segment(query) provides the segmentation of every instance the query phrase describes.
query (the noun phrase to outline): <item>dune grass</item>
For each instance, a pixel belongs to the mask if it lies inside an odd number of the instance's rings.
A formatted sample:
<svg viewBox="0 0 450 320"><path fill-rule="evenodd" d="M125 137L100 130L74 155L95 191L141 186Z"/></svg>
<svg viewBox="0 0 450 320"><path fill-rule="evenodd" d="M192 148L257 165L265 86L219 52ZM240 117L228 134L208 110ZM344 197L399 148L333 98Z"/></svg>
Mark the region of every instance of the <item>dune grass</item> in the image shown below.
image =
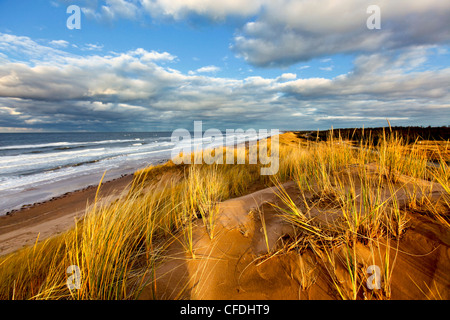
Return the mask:
<svg viewBox="0 0 450 320"><path fill-rule="evenodd" d="M223 157L233 155L236 164L166 164L137 171L128 196L107 205L94 204L73 229L24 249L0 258L0 299L136 299L145 286L152 284L155 270L163 257L165 249L175 237L181 236L186 250L195 258L195 249L192 242L193 221L200 218L209 237L214 238L217 207L219 202L270 186L277 188L281 204L274 204L279 210L281 216L298 228L299 237L289 247L308 246L326 264L330 281L341 299L357 299L362 297L389 298L389 276L395 261L390 260L389 250L378 251L380 241L387 249L396 248L390 244L401 236L407 221L404 211L396 195L399 190L408 189L408 205L426 207L428 213L449 227L448 218L431 198L431 186L415 183L422 180L435 182L445 190L444 203L448 209L450 202L448 159L441 155L438 164L430 167L427 155L417 142L410 143L386 132L376 146L369 140L355 144L340 138L330 138L324 142L298 140L292 132L279 137L280 170L273 176L260 175L264 163L249 164L249 160L258 149L238 148L223 149ZM358 268L357 242L369 243L373 261L382 261L383 294L374 295L365 289L364 283L368 276ZM342 217L331 224L321 223L311 215L318 203L329 203L330 211L342 211ZM80 267L81 287L70 291L66 284L68 277L67 268L72 265ZM294 179L302 195L302 200L292 199L280 184ZM343 266L347 273L344 278L337 272ZM310 286L312 282L304 278L304 287ZM191 154L192 160L202 154ZM272 148L269 137L268 152ZM349 289L341 284L350 283Z"/></svg>
<svg viewBox="0 0 450 320"><path fill-rule="evenodd" d="M309 152L298 154L294 163L290 163L291 178L297 182L303 201L296 201L288 195L279 181L275 181L281 204L273 204L283 218L301 230L298 241L299 245L311 248L324 264L337 297L344 299L389 299L391 277L397 254L398 242L407 225L408 219L405 210L426 204L426 211L448 228L448 217L439 210L437 201L432 200L432 181L446 190L443 197L447 213L449 208L448 193L448 159L440 158L439 165L431 164L416 142L409 144L394 135L388 135L384 133L377 146L369 141L356 147L340 138L336 140L331 137L325 142L317 143L308 148ZM375 265L375 259L381 268L381 290L367 290L366 282L369 276L365 273L370 261ZM323 202L329 204L327 209L323 209L322 216L338 214L338 218L326 224L312 214ZM371 249L369 261L364 261L365 267L356 267L363 263L357 253L358 243L368 244Z"/></svg>

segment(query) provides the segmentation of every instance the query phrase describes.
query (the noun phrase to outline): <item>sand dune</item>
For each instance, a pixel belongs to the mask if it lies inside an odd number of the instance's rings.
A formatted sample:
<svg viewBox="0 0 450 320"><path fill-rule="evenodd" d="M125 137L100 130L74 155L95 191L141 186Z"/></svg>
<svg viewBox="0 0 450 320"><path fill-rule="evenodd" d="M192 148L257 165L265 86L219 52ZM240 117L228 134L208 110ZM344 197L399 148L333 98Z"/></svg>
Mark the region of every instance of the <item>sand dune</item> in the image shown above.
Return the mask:
<svg viewBox="0 0 450 320"><path fill-rule="evenodd" d="M187 166L178 166L171 163L144 170L142 176L136 172L136 191L128 188L134 177L130 176L104 184L101 190L102 202L107 203L125 194L133 194L130 211L124 211L127 218L131 212L140 224L157 211L155 219L159 219L163 229L153 239L150 247L140 246L132 260L135 268L129 273L146 274L146 281L130 278L129 290L135 290L134 281L147 284L139 294L139 299L247 299L251 300L276 299L450 299L450 230L448 226L448 204L443 196L447 193L442 184L411 177L395 171L390 177L381 171L386 169L375 163L356 162L336 168L325 185L321 185L320 178L315 176L308 188L299 187L300 180L279 183L271 181L272 188L257 179L245 189L244 196L232 198L218 203L208 209L208 218L191 211L183 217L184 212L177 212L177 223L165 224L165 217L175 213L172 208L184 203L188 210L197 210L204 200L195 197L195 192L186 181L204 185L194 179L202 174L204 181L212 178ZM82 218L88 203L93 203L96 188L92 187L14 213L0 218L0 254L10 253L22 247L34 244L38 236L40 241L67 230L73 226L75 218ZM374 206L365 204L372 201L371 192L382 205L374 209L384 212L375 222L381 225L373 229L352 231L347 210L354 208L358 219L365 219L373 214ZM154 204L145 209L146 200L158 201L145 195L154 194L156 198L165 189L170 197L159 212ZM282 143L296 147L299 141L293 132L279 136ZM183 197L175 201L171 197L183 191L198 202L187 206ZM156 265L149 266L147 258L153 254L153 240L156 246L159 240L163 245L157 248ZM286 213L288 197L301 214L300 218ZM114 206L108 213L113 217L121 211ZM291 160L296 162L304 150L300 149ZM230 182L226 180L216 180L219 187ZM394 213L402 216L401 220L389 219ZM117 248L113 241L104 244L108 248ZM317 166L316 158L306 158ZM313 173L320 174L320 168L315 167ZM340 189L334 193L323 188ZM133 207L134 201L140 201L140 206ZM369 228L358 221L358 227Z"/></svg>
<svg viewBox="0 0 450 320"><path fill-rule="evenodd" d="M156 270L155 282L142 292L140 299L154 298L161 299L334 299L339 298L330 275L328 262L321 258L310 249L300 251L293 249L289 250L286 245L299 231L281 217L270 203L279 203L275 186L241 197L221 202L216 222L215 236L211 240L201 220L197 220L193 230L193 254L187 252L181 234L170 246L163 261ZM371 250L367 244L358 242L354 248L359 262L358 268L364 273L368 265L391 264L389 271L391 280L389 298L394 299L448 299L450 295L450 276L448 272L450 265L450 230L426 216L415 213L408 213L408 224L405 232L400 239L373 243ZM337 262L332 272L343 285L349 296L352 290L348 285L347 272L343 257L348 249L344 244L333 249L332 254ZM341 215L338 208L333 218L329 219L331 211L325 204L314 209L316 219L320 219L324 223L331 223ZM282 184L287 193L294 199L300 194L294 182ZM407 195L404 191L397 191L398 199L406 199ZM440 187L435 186L435 196L439 199ZM361 288L360 293L363 299L365 294Z"/></svg>

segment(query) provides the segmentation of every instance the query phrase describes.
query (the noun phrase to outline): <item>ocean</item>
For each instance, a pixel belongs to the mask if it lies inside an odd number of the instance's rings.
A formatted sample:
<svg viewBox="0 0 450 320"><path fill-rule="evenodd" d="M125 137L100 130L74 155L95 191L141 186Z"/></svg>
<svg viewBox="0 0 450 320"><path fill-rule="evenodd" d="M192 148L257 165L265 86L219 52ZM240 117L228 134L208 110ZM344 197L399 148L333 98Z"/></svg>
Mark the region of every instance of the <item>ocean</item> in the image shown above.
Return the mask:
<svg viewBox="0 0 450 320"><path fill-rule="evenodd" d="M116 133L0 133L0 216L26 205L45 201L57 196L93 185L97 185L106 170L104 181L109 181L134 172L138 169L165 162L170 159L175 143L171 142L171 132L157 132L135 133L128 132ZM250 137L238 135L232 138L240 142L263 138L256 136ZM202 146L211 142L203 139L195 143Z"/></svg>

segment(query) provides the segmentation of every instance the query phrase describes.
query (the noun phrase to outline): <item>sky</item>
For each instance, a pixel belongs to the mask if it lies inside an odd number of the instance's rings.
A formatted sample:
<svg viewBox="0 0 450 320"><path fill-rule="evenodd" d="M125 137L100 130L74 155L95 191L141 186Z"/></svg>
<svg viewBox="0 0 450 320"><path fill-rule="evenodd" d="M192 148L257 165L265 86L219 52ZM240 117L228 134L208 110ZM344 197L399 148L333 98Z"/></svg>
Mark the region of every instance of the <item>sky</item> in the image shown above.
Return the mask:
<svg viewBox="0 0 450 320"><path fill-rule="evenodd" d="M204 128L245 129L311 130L337 128L387 126L387 118L393 126L437 126L450 125L450 1L436 0L225 0L79 0L0 0L0 132L125 131L170 131L180 128L192 129L194 121L202 121ZM72 4L80 8L80 29L69 29L67 23L73 14L66 9ZM368 22L379 17L379 28L368 28ZM367 10L370 5L379 6L379 16Z"/></svg>

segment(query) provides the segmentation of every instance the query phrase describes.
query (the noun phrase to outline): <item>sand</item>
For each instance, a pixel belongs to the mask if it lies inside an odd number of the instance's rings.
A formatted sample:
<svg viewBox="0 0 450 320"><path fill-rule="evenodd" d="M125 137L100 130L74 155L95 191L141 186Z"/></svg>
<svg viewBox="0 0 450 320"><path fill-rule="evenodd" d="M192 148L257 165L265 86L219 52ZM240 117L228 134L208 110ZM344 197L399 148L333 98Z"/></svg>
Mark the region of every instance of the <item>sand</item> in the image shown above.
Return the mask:
<svg viewBox="0 0 450 320"><path fill-rule="evenodd" d="M12 252L25 246L33 245L37 240L41 241L55 235L68 230L75 225L75 220L83 217L89 204L93 204L98 186L91 186L82 190L74 191L41 203L37 203L33 205L7 215L0 217L0 255L4 255ZM129 190L127 189L133 178L133 175L127 175L117 179L103 183L99 195L100 201L107 202L113 201Z"/></svg>
<svg viewBox="0 0 450 320"><path fill-rule="evenodd" d="M158 265L154 278L148 280L153 281L142 293L139 299L183 299L258 300L273 299L282 300L311 299L316 300L341 298L331 280L330 274L327 270L330 266L310 250L282 250L274 254L294 237L296 232L293 226L281 218L277 211L270 203L278 203L275 188L270 187L245 196L225 201L220 204L214 236L211 240L200 218L196 221L193 228L193 252L186 252L186 239L180 234L168 248L163 259ZM367 244L358 242L355 248L358 258L358 269L364 273L369 265L377 265L381 267L388 261L390 265L389 272L391 283L388 295L389 299L450 299L450 276L448 272L450 265L450 230L428 216L415 212L409 212L407 230L399 239L372 244L372 251ZM336 247L332 254L337 262L335 267L337 279L343 284L342 289L347 296L352 295L348 274L343 258L347 250L345 246ZM288 182L283 185L289 195L294 199L299 195L298 189L293 182ZM318 213L324 208L319 205L315 210L317 219L327 222L327 217ZM358 298L363 300L367 291L369 295L372 291L359 289ZM439 187L434 194L439 198ZM399 200L406 194L398 194Z"/></svg>
<svg viewBox="0 0 450 320"><path fill-rule="evenodd" d="M309 299L315 300L340 298L329 271L330 265L309 248L301 250L288 246L300 231L282 218L272 204L280 204L274 187L262 189L262 185L253 187L250 194L220 203L214 230L214 237L210 238L201 219L194 220L192 231L192 253L187 250L184 234L175 234L164 254L164 258L158 262L153 278L146 279L151 283L141 292L140 299L199 299L254 300L275 299L286 300ZM398 183L405 187L396 194L401 207L407 214L408 222L405 231L398 239L386 240L370 244L359 242L352 249L358 256L358 268L363 274L369 265L383 266L389 261L390 288L388 293L384 292L382 296L392 299L450 299L450 230L446 227L420 210L411 210L406 207L409 187L431 185L428 181L411 181L410 177L400 176ZM94 201L96 186L71 193L0 218L0 256L25 246L34 244L38 236L40 241L69 229L74 225L75 219L82 218L88 204ZM348 296L352 294L344 257L348 248L342 245L337 247L330 253L336 262L334 280L342 284L343 294ZM110 202L126 192L134 176L130 175L104 184L100 194L102 201ZM341 215L338 209L330 213L330 203L317 203L311 213L312 217L324 223L331 223ZM297 185L293 181L282 184L287 193L298 205L301 201ZM436 184L433 188L433 197L437 202L444 191ZM369 291L361 288L358 292L358 298L363 300ZM161 168L163 174L171 174L176 168ZM376 166L367 165L368 172L377 170ZM360 194L361 186L356 185L355 190ZM306 193L307 198L313 196Z"/></svg>

